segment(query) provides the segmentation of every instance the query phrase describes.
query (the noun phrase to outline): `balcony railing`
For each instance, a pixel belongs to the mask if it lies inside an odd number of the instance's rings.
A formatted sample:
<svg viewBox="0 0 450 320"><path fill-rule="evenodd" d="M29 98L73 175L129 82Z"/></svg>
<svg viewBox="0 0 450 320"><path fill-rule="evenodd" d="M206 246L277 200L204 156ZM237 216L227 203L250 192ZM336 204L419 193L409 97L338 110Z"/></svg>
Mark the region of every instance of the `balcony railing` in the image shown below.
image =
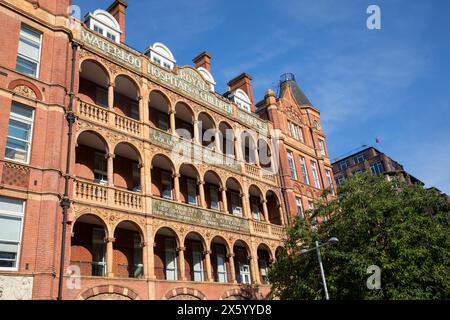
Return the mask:
<svg viewBox="0 0 450 320"><path fill-rule="evenodd" d="M75 198L86 201L91 202L102 204L107 204L108 191L107 187L102 185L84 181L78 180L74 180L74 194Z"/></svg>
<svg viewBox="0 0 450 320"><path fill-rule="evenodd" d="M267 236L268 235L279 238L283 237L284 233L284 228L283 226L275 225L270 223L258 221L252 221L253 232L257 234L263 235Z"/></svg>
<svg viewBox="0 0 450 320"><path fill-rule="evenodd" d="M260 168L254 165L247 163L245 163L245 169L247 174L257 177L260 177L260 172L261 174Z"/></svg>
<svg viewBox="0 0 450 320"><path fill-rule="evenodd" d="M140 210L142 209L142 198L140 194L123 190L115 189L114 190L114 203L117 207L118 206L131 209Z"/></svg>
<svg viewBox="0 0 450 320"><path fill-rule="evenodd" d="M115 115L115 125L119 130L127 132L133 135L137 135L139 136L141 132L141 124L137 121L133 119L116 114Z"/></svg>
<svg viewBox="0 0 450 320"><path fill-rule="evenodd" d="M142 203L142 195L139 193L133 192L99 184L92 182L78 179L74 181L74 196L76 200L80 200L84 202L88 202L108 206L121 208L134 211L142 211L143 208Z"/></svg>
<svg viewBox="0 0 450 320"><path fill-rule="evenodd" d="M91 104L88 103L81 100L79 100L79 112L80 116L84 117L90 120L106 125L108 124L108 110L102 107Z"/></svg>

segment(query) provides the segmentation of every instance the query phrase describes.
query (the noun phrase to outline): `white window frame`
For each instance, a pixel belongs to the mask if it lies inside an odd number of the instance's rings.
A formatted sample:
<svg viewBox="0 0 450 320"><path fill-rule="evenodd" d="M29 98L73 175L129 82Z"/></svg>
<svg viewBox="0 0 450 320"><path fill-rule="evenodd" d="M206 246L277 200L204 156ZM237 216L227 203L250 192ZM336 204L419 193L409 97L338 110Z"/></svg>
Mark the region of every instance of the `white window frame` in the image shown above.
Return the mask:
<svg viewBox="0 0 450 320"><path fill-rule="evenodd" d="M20 53L19 54L19 49L17 53L17 59L20 55L20 57L30 62L36 63L36 75L26 74L28 75L35 78L39 78L40 72L40 63L42 56L42 43L43 33L25 24L22 24L19 31L19 41L20 43L20 38L22 35L22 29L27 29L31 31L39 34L39 43L38 62L34 61ZM28 38L28 40L35 42L34 41L34 40ZM16 62L16 70L17 68L17 60Z"/></svg>
<svg viewBox="0 0 450 320"><path fill-rule="evenodd" d="M232 213L237 216L242 217L243 213L243 212L240 202L241 202L240 199L239 193L232 191L230 193L230 200Z"/></svg>
<svg viewBox="0 0 450 320"><path fill-rule="evenodd" d="M227 267L226 260L226 249L220 246L216 248L216 253L217 273L217 278L219 283L227 283L228 281ZM220 271L220 267L222 267L224 271Z"/></svg>
<svg viewBox="0 0 450 320"><path fill-rule="evenodd" d="M367 160L367 156L363 153L361 154L360 154L354 157L354 160L355 164L363 163L363 162Z"/></svg>
<svg viewBox="0 0 450 320"><path fill-rule="evenodd" d="M297 180L298 178L296 169L295 164L293 153L292 151L288 151L287 154L291 177L293 180Z"/></svg>
<svg viewBox="0 0 450 320"><path fill-rule="evenodd" d="M333 184L333 180L331 176L331 171L329 170L325 170L327 179L328 181L329 188L331 189L331 192L334 197L335 194L334 186Z"/></svg>
<svg viewBox="0 0 450 320"><path fill-rule="evenodd" d="M105 159L105 155L99 152L95 152L94 163L94 178L97 183L102 184L107 184L108 182L107 162L107 160ZM106 171L105 171L98 169L97 168L96 163L97 165L97 160L98 158L102 158L102 160L106 165ZM95 174L99 174L105 177L107 178L105 179L97 179L95 178Z"/></svg>
<svg viewBox="0 0 450 320"><path fill-rule="evenodd" d="M219 189L218 187L214 185L210 185L209 189L210 193L210 197L211 205L210 204L211 209L216 210L220 210L219 197ZM213 204L213 203L215 203L214 207Z"/></svg>
<svg viewBox="0 0 450 320"><path fill-rule="evenodd" d="M204 265L203 261L202 244L197 242L193 242L192 245L192 265L193 281L198 282L202 282L205 280L204 277Z"/></svg>
<svg viewBox="0 0 450 320"><path fill-rule="evenodd" d="M163 199L172 200L173 200L173 186L172 175L170 172L166 171L161 171L161 196ZM168 197L164 196L165 184L166 182L169 186L170 184L170 197Z"/></svg>
<svg viewBox="0 0 450 320"><path fill-rule="evenodd" d="M302 217L303 219L304 217L304 211L303 207L302 200L300 197L296 197L297 214L297 215Z"/></svg>
<svg viewBox="0 0 450 320"><path fill-rule="evenodd" d="M164 263L165 279L169 281L177 281L178 279L178 266L177 259L176 244L176 240L172 238L165 238L164 259ZM173 268L169 269L168 268L169 263L167 253L169 252L173 255L173 259L171 262L174 266ZM173 279L169 279L169 272L173 272Z"/></svg>
<svg viewBox="0 0 450 320"><path fill-rule="evenodd" d="M261 220L261 215L258 202L258 199L253 197L250 197L250 203L252 214L254 220L259 221Z"/></svg>
<svg viewBox="0 0 450 320"><path fill-rule="evenodd" d="M341 184L345 181L345 177L344 176L340 176L336 178L336 182L339 186Z"/></svg>
<svg viewBox="0 0 450 320"><path fill-rule="evenodd" d="M340 170L344 170L348 168L349 166L348 160L344 160L340 162L339 162L338 166Z"/></svg>
<svg viewBox="0 0 450 320"><path fill-rule="evenodd" d="M386 171L385 170L384 165L382 161L378 161L370 166L371 170L374 175L379 175Z"/></svg>
<svg viewBox="0 0 450 320"><path fill-rule="evenodd" d="M266 262L266 260L261 258L260 260L259 258L259 267L260 275L262 279L263 284L268 284L268 266Z"/></svg>
<svg viewBox="0 0 450 320"><path fill-rule="evenodd" d="M191 178L187 178L186 180L187 194L187 203L191 205L198 205L197 194L197 182L196 180ZM189 199L191 198L195 199L192 201Z"/></svg>
<svg viewBox="0 0 450 320"><path fill-rule="evenodd" d="M18 103L12 102L11 106L11 110L9 120L13 119L13 120L24 123L28 125L30 125L29 142L14 137L10 137L7 133L7 139L10 138L24 142L28 142L28 149L26 159L26 161L19 160L10 158L6 156L6 144L5 147L5 159L16 162L27 164L29 164L31 155L32 148L33 134L34 128L35 110L25 105L20 104ZM17 105L17 106L29 109L32 111L32 118L27 118L12 112L12 107L13 105ZM10 123L8 121L8 132Z"/></svg>
<svg viewBox="0 0 450 320"><path fill-rule="evenodd" d="M315 161L311 160L311 168L313 176L314 184L314 186L318 189L322 188L321 187L318 174L316 163Z"/></svg>
<svg viewBox="0 0 450 320"><path fill-rule="evenodd" d="M18 201L22 201L22 212L20 213L5 211L0 206L0 216L9 218L20 219L20 225L21 223L19 234L19 238L18 242L14 242L5 240L2 242L17 244L17 250L15 267L0 267L0 271L18 271L20 262L22 245L23 237L24 219L26 210L26 202L25 200L7 197L0 196L0 200L3 199L10 199Z"/></svg>
<svg viewBox="0 0 450 320"><path fill-rule="evenodd" d="M308 172L305 158L302 156L300 156L300 161L302 176L305 184L306 184L310 185L310 181Z"/></svg>
<svg viewBox="0 0 450 320"><path fill-rule="evenodd" d="M322 155L326 156L325 144L323 140L321 139L317 140L319 141L319 147Z"/></svg>

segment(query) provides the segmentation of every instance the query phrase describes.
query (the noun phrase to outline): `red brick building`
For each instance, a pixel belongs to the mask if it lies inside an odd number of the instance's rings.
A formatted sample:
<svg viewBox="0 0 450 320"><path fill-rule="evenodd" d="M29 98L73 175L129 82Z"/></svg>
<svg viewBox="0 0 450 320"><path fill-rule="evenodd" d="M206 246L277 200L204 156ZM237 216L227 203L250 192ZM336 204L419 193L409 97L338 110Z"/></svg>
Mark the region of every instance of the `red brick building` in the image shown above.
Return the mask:
<svg viewBox="0 0 450 320"><path fill-rule="evenodd" d="M324 188L333 187L333 178L319 112L304 95L291 74L281 77L279 96L269 89L263 100L255 102L250 77L244 73L228 82L229 90L224 94L216 93L209 52L203 52L193 59L194 66L178 66L172 52L162 43L155 43L142 53L127 46L125 34L126 2L117 0L107 9L88 13L82 21L68 16L70 1L30 0L8 1L0 1L0 48L0 216L0 286L3 299L237 299L262 298L270 289L267 273L282 243L283 229L295 215L306 213Z"/></svg>

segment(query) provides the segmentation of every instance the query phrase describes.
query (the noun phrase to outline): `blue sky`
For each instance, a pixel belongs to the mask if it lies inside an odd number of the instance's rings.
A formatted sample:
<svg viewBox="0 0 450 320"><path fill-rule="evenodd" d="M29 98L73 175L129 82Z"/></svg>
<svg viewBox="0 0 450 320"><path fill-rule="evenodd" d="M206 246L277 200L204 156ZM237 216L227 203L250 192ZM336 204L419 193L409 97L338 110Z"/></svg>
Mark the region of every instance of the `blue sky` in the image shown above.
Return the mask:
<svg viewBox="0 0 450 320"><path fill-rule="evenodd" d="M256 100L261 100L266 89L276 86L280 75L286 72L294 73L298 82L313 104L321 110L323 125L331 158L336 158L364 144L374 145L400 163L412 174L430 186L435 186L450 195L450 18L450 1L442 0L425 1L409 0L347 0L343 1L325 0L270 0L235 1L203 0L142 1L130 0L127 12L127 44L141 51L158 40L171 48L179 65L192 64L191 59L206 49L212 54L212 72L218 84L216 89L224 93L228 81L242 72L252 74ZM382 26L381 30L366 29L367 7L371 4L380 5ZM83 15L98 8L106 9L113 0L73 0L73 4L79 5ZM375 145L375 138L379 138L382 143Z"/></svg>

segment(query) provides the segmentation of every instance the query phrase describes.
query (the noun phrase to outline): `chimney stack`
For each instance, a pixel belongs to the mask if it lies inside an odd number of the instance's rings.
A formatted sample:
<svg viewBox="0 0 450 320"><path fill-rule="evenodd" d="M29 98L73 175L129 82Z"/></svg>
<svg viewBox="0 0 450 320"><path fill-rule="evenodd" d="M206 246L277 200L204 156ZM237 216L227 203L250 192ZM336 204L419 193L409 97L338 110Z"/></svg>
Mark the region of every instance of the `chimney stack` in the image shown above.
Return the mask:
<svg viewBox="0 0 450 320"><path fill-rule="evenodd" d="M108 8L106 11L108 12L116 19L120 26L122 32L120 38L121 43L125 43L125 19L126 15L125 11L128 6L127 2L123 0L115 0Z"/></svg>
<svg viewBox="0 0 450 320"><path fill-rule="evenodd" d="M254 112L256 108L254 102L254 97L253 93L252 84L251 85L252 78L249 74L245 73L243 73L228 82L228 86L230 87L230 91L234 91L238 89L240 89L244 91L248 96L251 102L251 111Z"/></svg>
<svg viewBox="0 0 450 320"><path fill-rule="evenodd" d="M203 67L204 68L210 72L211 72L211 54L207 51L205 51L201 53L192 60L197 68Z"/></svg>

